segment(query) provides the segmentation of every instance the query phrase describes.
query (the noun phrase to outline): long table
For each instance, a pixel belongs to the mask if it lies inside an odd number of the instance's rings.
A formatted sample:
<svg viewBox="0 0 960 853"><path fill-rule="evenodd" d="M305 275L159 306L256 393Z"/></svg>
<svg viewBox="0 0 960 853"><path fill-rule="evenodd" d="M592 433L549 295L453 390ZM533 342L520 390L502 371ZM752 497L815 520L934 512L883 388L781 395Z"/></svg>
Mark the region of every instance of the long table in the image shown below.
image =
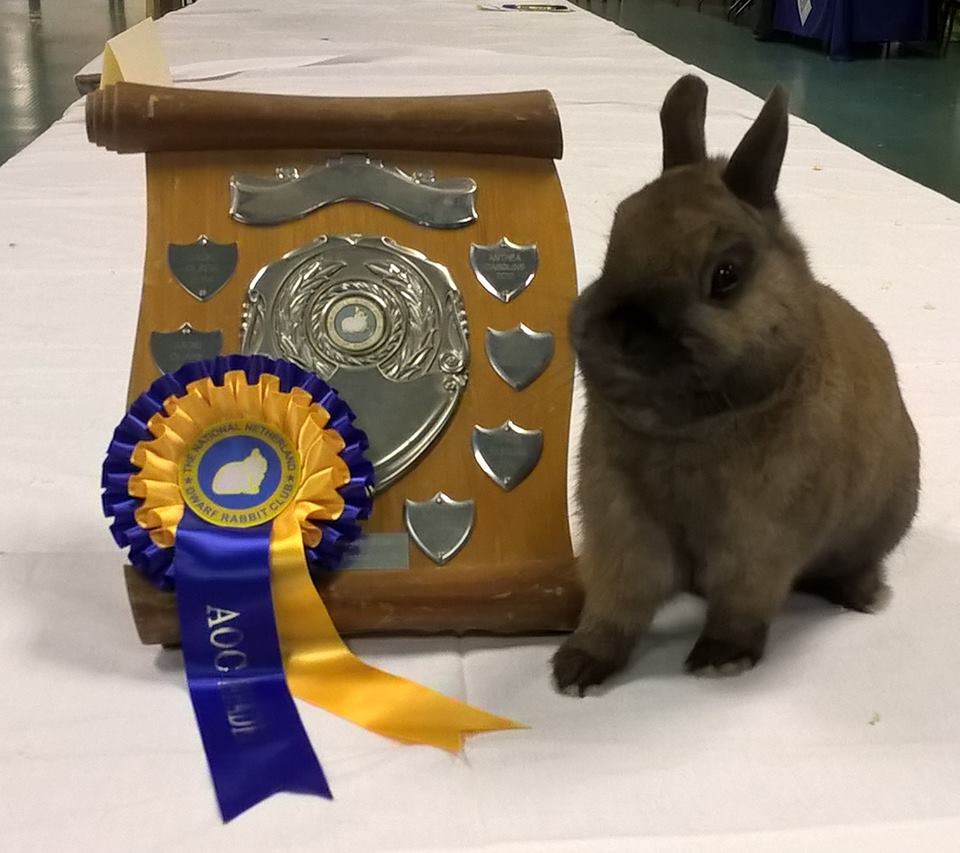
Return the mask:
<svg viewBox="0 0 960 853"><path fill-rule="evenodd" d="M548 663L558 637L376 638L351 643L364 660L530 725L530 729L470 739L463 757L394 744L304 704L299 710L337 796L334 803L288 795L273 797L227 826L220 825L178 653L138 645L121 580L122 557L110 540L98 503L99 468L110 434L123 411L143 260L145 209L142 158L110 154L87 144L79 101L51 129L0 169L0 473L0 847L9 851L289 851L560 853L860 850L952 850L960 831L960 648L956 632L960 582L960 446L960 290L957 286L960 205L893 173L794 118L781 187L784 209L806 242L815 271L868 313L890 344L923 445L924 499L914 532L888 563L896 595L886 613L864 617L797 596L773 626L768 659L738 680L699 681L682 674L682 662L702 622L702 605L684 597L663 611L625 674L597 696L576 700L552 691ZM567 147L559 166L570 210L581 287L598 275L615 205L658 172L661 154L657 110L667 88L690 67L594 15L483 13L472 0L284 0L203 0L158 24L178 86L333 95L449 94L547 87L558 99ZM757 97L709 76L710 150L731 151L760 107Z"/></svg>

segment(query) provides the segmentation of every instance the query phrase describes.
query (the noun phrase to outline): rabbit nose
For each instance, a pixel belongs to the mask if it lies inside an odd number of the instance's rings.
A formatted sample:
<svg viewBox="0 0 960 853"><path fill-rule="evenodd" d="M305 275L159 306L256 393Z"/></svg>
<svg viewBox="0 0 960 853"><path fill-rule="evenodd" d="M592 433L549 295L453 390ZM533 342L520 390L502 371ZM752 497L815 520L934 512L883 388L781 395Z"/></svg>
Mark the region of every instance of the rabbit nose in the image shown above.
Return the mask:
<svg viewBox="0 0 960 853"><path fill-rule="evenodd" d="M662 329L646 333L628 329L621 341L622 350L626 358L633 362L647 367L675 365L688 359L689 353L674 335Z"/></svg>
<svg viewBox="0 0 960 853"><path fill-rule="evenodd" d="M643 336L656 336L671 333L673 325L660 308L656 300L631 300L615 306L609 313L613 325L620 326L632 334Z"/></svg>
<svg viewBox="0 0 960 853"><path fill-rule="evenodd" d="M656 314L643 307L638 306L627 312L625 318L634 332L639 335L655 335L663 333L666 330L663 322Z"/></svg>
<svg viewBox="0 0 960 853"><path fill-rule="evenodd" d="M613 315L610 328L616 337L616 342L626 357L635 361L650 363L679 360L683 358L687 351L679 339L678 328L673 319L656 310L651 310L646 304L634 304L623 307Z"/></svg>

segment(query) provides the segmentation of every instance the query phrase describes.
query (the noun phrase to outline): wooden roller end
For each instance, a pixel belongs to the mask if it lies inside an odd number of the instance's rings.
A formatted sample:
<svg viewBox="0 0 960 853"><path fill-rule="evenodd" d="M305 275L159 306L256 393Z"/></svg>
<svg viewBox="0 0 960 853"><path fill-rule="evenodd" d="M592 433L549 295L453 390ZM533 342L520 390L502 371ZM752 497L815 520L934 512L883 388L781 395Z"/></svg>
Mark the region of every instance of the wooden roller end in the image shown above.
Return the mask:
<svg viewBox="0 0 960 853"><path fill-rule="evenodd" d="M120 82L88 94L86 101L87 139L101 147L121 153L169 151L304 149L428 151L502 155L554 159L562 157L562 133L556 105L549 91L535 91L493 94L400 98L345 98L271 95L172 88Z"/></svg>

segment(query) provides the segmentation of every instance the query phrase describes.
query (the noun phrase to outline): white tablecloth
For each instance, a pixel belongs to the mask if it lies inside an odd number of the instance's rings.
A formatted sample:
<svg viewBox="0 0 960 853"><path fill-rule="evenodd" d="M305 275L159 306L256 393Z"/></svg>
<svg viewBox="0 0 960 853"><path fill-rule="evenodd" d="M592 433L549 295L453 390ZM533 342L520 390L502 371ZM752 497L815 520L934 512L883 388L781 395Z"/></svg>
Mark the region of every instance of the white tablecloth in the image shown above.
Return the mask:
<svg viewBox="0 0 960 853"><path fill-rule="evenodd" d="M98 473L105 445L122 411L140 286L145 210L142 158L111 155L86 143L80 102L39 139L0 169L0 472L0 846L11 851L249 850L398 851L663 851L954 850L960 830L960 707L958 448L960 206L837 144L803 121L794 120L781 189L786 211L809 245L815 270L870 314L891 344L923 443L924 500L914 533L890 561L896 598L884 614L867 618L798 597L774 626L767 661L739 680L699 681L680 673L701 616L698 604L683 599L664 612L628 672L600 696L577 700L554 694L547 669L556 638L384 638L353 643L356 652L373 663L530 724L530 730L474 737L462 757L394 744L304 704L300 711L338 798L333 803L289 795L273 797L224 828L219 821L178 654L139 646L131 624L115 550L98 509ZM615 203L657 173L660 155L657 109L667 88L687 67L586 11L557 15L480 12L471 1L204 0L160 24L175 78L182 85L296 93L355 95L428 94L550 88L561 107L567 153L560 166L571 215L581 285L596 275ZM708 133L712 148L731 149L760 106L752 95L712 78Z"/></svg>

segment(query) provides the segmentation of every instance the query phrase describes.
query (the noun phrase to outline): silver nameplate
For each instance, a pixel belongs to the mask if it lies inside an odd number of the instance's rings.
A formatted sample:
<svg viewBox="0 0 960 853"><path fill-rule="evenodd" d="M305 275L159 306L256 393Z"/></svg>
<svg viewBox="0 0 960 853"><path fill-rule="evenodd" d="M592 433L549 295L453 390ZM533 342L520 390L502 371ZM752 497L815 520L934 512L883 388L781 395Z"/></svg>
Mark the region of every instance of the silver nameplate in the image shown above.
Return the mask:
<svg viewBox="0 0 960 853"><path fill-rule="evenodd" d="M230 214L235 220L252 225L274 225L302 218L326 206L343 201L361 201L386 209L420 225L436 228L458 228L477 220L475 201L477 184L469 177L438 179L431 170L410 174L361 154L349 154L301 172L291 168L278 169L273 177L242 175L232 176L230 183L231 200Z"/></svg>
<svg viewBox="0 0 960 853"><path fill-rule="evenodd" d="M487 328L485 345L487 357L495 371L504 381L516 390L523 390L539 377L550 363L554 353L554 335L549 332L536 332L525 325L521 324L511 329L503 331Z"/></svg>
<svg viewBox="0 0 960 853"><path fill-rule="evenodd" d="M348 546L339 570L409 570L409 547L410 537L404 532L397 533L367 533Z"/></svg>
<svg viewBox="0 0 960 853"><path fill-rule="evenodd" d="M439 492L428 501L416 502L408 499L405 503L405 522L410 536L422 551L436 564L443 565L450 561L468 541L475 522L475 506L473 500L455 501L443 492Z"/></svg>
<svg viewBox="0 0 960 853"><path fill-rule="evenodd" d="M167 254L169 267L175 278L188 293L200 301L207 301L217 294L232 276L237 266L238 254L237 244L220 244L208 239L205 235L201 235L197 240L190 244L169 244Z"/></svg>
<svg viewBox="0 0 960 853"><path fill-rule="evenodd" d="M525 290L532 281L538 269L539 255L536 244L518 245L503 237L498 243L490 245L471 244L470 262L478 281L493 296L503 302L510 302Z"/></svg>
<svg viewBox="0 0 960 853"><path fill-rule="evenodd" d="M156 365L162 373L172 373L189 362L214 359L222 353L223 336L221 330L205 331L198 331L188 323L184 323L178 330L167 332L151 332L150 342L151 354Z"/></svg>
<svg viewBox="0 0 960 853"><path fill-rule="evenodd" d="M324 236L263 268L251 283L244 312L241 351L288 359L328 380L357 413L357 426L367 433L378 492L407 471L440 435L453 414L468 380L467 321L462 297L445 267L385 237Z"/></svg>
<svg viewBox="0 0 960 853"><path fill-rule="evenodd" d="M543 444L543 430L526 430L509 420L498 428L490 429L475 426L472 438L472 445L475 458L482 470L486 473L504 490L510 491L525 479L535 468L541 456Z"/></svg>

